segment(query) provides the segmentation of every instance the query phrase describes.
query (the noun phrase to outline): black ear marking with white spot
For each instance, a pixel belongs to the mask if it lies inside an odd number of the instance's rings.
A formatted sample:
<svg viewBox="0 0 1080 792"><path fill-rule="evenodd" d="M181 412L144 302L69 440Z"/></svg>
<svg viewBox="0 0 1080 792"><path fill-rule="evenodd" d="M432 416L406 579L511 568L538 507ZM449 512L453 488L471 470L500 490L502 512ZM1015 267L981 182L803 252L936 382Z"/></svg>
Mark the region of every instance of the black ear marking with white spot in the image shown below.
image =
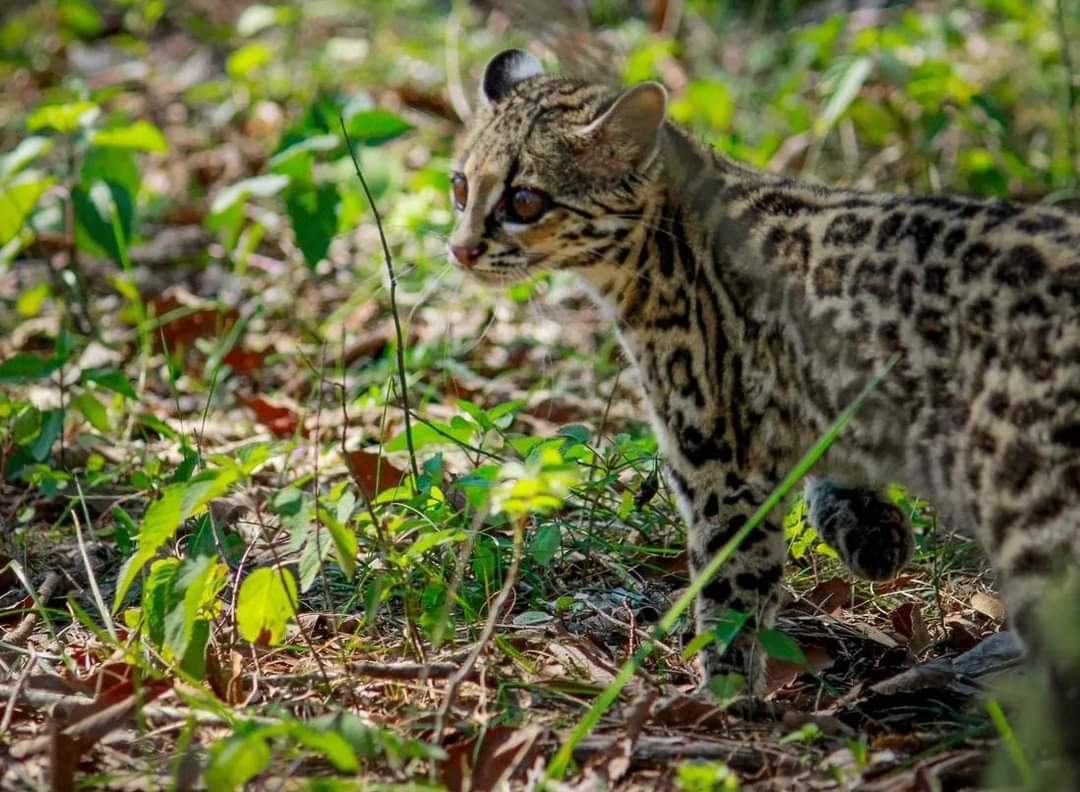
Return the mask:
<svg viewBox="0 0 1080 792"><path fill-rule="evenodd" d="M485 68L483 75L481 97L487 103L493 103L504 97L518 82L543 73L542 65L536 57L524 51L516 49L509 49L498 54L491 59Z"/></svg>

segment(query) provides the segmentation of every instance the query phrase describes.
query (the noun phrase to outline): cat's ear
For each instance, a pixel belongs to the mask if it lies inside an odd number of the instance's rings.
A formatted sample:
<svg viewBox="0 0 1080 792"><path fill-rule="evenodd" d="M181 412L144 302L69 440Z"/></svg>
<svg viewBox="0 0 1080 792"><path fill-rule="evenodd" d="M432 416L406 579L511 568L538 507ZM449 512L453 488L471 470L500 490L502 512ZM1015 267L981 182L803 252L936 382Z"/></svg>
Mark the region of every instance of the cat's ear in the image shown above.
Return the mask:
<svg viewBox="0 0 1080 792"><path fill-rule="evenodd" d="M599 117L580 130L580 134L590 142L590 152L615 160L604 166L620 165L631 168L641 165L656 148L660 131L666 118L667 90L659 83L650 81L638 85L622 93L612 106Z"/></svg>
<svg viewBox="0 0 1080 792"><path fill-rule="evenodd" d="M525 79L542 74L542 66L539 60L531 54L517 49L509 49L498 54L491 59L485 68L482 81L481 99L487 103L493 103L504 97L516 84Z"/></svg>

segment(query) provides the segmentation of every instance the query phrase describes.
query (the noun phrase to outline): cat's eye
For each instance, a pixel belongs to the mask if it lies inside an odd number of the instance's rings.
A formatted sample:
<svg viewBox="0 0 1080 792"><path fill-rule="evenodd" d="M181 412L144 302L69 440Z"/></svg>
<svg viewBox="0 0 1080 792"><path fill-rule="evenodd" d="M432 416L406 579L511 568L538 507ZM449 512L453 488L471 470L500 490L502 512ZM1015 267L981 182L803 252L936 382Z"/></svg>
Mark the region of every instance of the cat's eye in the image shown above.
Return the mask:
<svg viewBox="0 0 1080 792"><path fill-rule="evenodd" d="M543 192L527 187L518 187L513 189L510 200L507 205L507 212L509 219L516 222L527 223L535 222L548 209L548 198Z"/></svg>
<svg viewBox="0 0 1080 792"><path fill-rule="evenodd" d="M468 196L468 183L466 177L460 173L453 173L451 176L451 185L453 200L455 207L458 211L462 211L466 208Z"/></svg>

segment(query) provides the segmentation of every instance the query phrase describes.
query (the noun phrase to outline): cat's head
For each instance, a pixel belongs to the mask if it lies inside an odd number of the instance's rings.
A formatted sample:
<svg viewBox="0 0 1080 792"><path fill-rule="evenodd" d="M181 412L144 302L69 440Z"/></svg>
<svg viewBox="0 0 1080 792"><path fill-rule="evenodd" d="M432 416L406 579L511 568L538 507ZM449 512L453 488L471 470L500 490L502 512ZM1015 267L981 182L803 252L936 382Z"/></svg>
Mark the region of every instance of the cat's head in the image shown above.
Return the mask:
<svg viewBox="0 0 1080 792"><path fill-rule="evenodd" d="M450 241L450 261L487 282L513 282L538 269L585 268L607 260L640 220L640 213L652 187L649 176L665 117L666 93L658 83L644 83L624 92L563 77L544 74L536 57L519 50L506 50L493 58L484 71L481 92L482 105L460 143L451 174L451 199L457 213Z"/></svg>

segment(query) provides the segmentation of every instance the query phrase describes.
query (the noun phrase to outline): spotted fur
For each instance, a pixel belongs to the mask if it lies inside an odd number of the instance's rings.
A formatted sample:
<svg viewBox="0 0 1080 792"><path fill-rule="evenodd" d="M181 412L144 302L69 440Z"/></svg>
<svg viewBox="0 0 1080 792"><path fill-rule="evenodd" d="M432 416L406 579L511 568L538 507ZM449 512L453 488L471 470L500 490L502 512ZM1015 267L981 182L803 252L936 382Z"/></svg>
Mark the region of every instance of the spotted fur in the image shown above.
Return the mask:
<svg viewBox="0 0 1080 792"><path fill-rule="evenodd" d="M1031 611L1051 570L1080 554L1080 219L1053 208L941 195L908 196L826 188L752 170L717 155L664 118L663 90L653 83L623 92L539 72L539 63L516 55L513 79L499 80L460 145L455 167L469 183L469 197L453 233L452 244L484 247L470 271L487 281L512 281L538 268L575 270L616 323L622 344L640 372L653 423L688 530L690 568L696 572L749 518L775 486L887 359L898 354L898 363L828 453L807 489L810 519L856 572L874 579L893 576L913 552L910 527L873 482L897 481L930 498L956 523L975 531L996 569L1020 630L1038 643ZM732 608L750 614L758 626L772 623L786 549L775 514L748 538L696 604L698 630L709 630ZM761 682L760 655L748 640L721 654L711 647L702 655L706 676L735 670ZM548 195L548 211L527 226L505 222L505 201L521 184Z"/></svg>

